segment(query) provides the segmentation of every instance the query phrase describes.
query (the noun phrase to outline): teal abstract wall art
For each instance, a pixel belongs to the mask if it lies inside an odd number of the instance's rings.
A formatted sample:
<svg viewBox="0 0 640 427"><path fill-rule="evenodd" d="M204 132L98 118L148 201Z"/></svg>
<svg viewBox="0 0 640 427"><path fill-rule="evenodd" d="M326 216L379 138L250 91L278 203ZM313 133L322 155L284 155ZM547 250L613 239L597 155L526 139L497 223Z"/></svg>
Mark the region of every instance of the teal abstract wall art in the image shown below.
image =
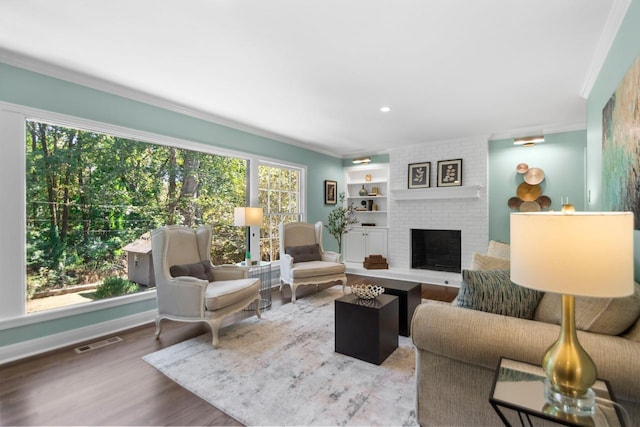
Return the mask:
<svg viewBox="0 0 640 427"><path fill-rule="evenodd" d="M620 84L603 109L602 165L603 187L603 211L632 211L634 215L634 229L640 229L640 55L632 65L622 80Z"/></svg>

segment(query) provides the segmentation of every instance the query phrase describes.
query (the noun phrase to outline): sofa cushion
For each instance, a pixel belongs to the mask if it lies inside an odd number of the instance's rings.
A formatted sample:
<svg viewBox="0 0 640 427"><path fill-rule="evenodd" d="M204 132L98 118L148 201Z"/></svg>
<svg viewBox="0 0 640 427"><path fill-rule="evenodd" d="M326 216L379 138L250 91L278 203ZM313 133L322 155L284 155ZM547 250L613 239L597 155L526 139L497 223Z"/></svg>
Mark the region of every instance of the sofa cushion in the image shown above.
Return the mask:
<svg viewBox="0 0 640 427"><path fill-rule="evenodd" d="M344 264L340 263L325 261L312 261L308 262L294 263L291 273L293 279L297 279L337 274L344 274L346 270L346 266Z"/></svg>
<svg viewBox="0 0 640 427"><path fill-rule="evenodd" d="M528 319L532 318L537 305L542 296L541 292L519 286L510 280L510 272L506 270L483 271L463 270L462 274L463 278L455 304L460 307L467 308L497 314Z"/></svg>
<svg viewBox="0 0 640 427"><path fill-rule="evenodd" d="M478 253L473 253L471 268L471 270L510 270L510 260L508 259L499 258L480 254Z"/></svg>
<svg viewBox="0 0 640 427"><path fill-rule="evenodd" d="M640 315L640 284L634 283L634 293L630 296L619 298L609 298L575 297L575 316L576 328L585 331L609 335L621 335L635 323ZM534 320L556 324L561 324L561 295L547 292L541 300L534 314Z"/></svg>
<svg viewBox="0 0 640 427"><path fill-rule="evenodd" d="M206 289L205 306L207 310L212 311L219 310L238 302L254 296L258 297L260 288L260 280L256 278L249 278L245 279L230 280L211 282Z"/></svg>
<svg viewBox="0 0 640 427"><path fill-rule="evenodd" d="M500 258L508 260L510 259L510 245L506 243L497 241L491 240L488 247L487 253L486 255L493 257Z"/></svg>
<svg viewBox="0 0 640 427"><path fill-rule="evenodd" d="M319 244L312 244L314 245L290 246L285 247L285 253L289 255L294 259L294 263L303 262L316 261L320 261L321 257Z"/></svg>
<svg viewBox="0 0 640 427"><path fill-rule="evenodd" d="M170 273L172 277L188 276L210 281L211 267L210 261L207 260L191 264L175 265L170 267Z"/></svg>

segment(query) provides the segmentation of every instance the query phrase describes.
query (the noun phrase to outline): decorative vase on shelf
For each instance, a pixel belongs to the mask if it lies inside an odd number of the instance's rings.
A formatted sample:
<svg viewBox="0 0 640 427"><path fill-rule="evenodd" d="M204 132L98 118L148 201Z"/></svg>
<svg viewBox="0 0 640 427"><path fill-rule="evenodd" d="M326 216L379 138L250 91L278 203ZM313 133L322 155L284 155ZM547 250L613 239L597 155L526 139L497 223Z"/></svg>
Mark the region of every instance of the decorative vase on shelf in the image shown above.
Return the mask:
<svg viewBox="0 0 640 427"><path fill-rule="evenodd" d="M359 195L363 197L368 195L368 191L366 189L364 185L362 185L362 187L359 191Z"/></svg>

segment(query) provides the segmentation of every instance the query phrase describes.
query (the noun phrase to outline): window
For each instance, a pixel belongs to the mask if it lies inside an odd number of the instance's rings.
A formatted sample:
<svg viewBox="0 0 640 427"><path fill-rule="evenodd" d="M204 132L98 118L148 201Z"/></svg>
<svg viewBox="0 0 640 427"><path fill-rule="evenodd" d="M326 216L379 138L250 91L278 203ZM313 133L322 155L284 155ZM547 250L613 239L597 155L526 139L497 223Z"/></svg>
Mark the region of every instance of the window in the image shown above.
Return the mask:
<svg viewBox="0 0 640 427"><path fill-rule="evenodd" d="M281 222L288 223L302 220L301 185L301 168L263 163L258 167L259 183L259 204L263 208L264 222L260 230L261 234L260 242L261 246L261 259L265 261L274 261L279 260L279 232L278 227Z"/></svg>
<svg viewBox="0 0 640 427"><path fill-rule="evenodd" d="M122 138L102 133L75 129L37 121L26 121L26 187L27 313L148 289L128 281L129 256L134 257L137 266L145 255L123 250L128 244L148 240L150 230L165 224L199 225L208 224L213 227L212 261L216 264L237 262L244 257L244 237L242 228L233 226L233 207L243 205L247 192L247 160ZM52 296L61 297L52 302Z"/></svg>

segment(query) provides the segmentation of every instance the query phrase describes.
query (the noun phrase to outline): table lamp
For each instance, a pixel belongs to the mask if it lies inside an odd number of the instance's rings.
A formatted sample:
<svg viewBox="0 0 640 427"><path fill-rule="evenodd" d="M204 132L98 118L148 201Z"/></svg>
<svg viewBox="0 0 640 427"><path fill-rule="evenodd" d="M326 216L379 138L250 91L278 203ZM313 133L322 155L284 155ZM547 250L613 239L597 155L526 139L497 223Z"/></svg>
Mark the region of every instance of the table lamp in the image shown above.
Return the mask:
<svg viewBox="0 0 640 427"><path fill-rule="evenodd" d="M539 212L535 213L512 213L510 217L511 228L510 243L511 281L528 288L561 294L561 327L558 339L546 352L542 360L542 366L546 374L545 387L545 397L547 402L560 411L580 416L592 415L595 411L595 394L591 388L597 378L595 364L578 341L575 325L575 296L600 297L610 298L631 295L633 291L633 214L629 212Z"/></svg>
<svg viewBox="0 0 640 427"><path fill-rule="evenodd" d="M263 209L256 207L234 207L234 226L247 226L247 249L245 259L247 265L251 265L251 239L250 226L261 226L263 219Z"/></svg>

